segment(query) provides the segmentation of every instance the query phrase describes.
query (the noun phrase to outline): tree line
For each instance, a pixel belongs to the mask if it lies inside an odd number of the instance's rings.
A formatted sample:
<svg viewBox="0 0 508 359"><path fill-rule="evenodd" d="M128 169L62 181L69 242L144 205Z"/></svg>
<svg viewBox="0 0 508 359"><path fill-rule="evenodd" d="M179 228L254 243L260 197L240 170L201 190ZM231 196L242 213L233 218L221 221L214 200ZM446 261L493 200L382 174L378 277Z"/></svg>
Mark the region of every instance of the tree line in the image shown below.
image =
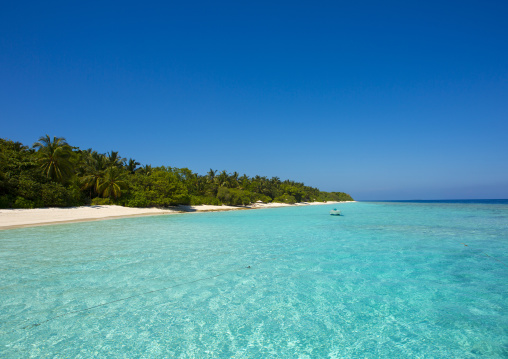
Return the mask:
<svg viewBox="0 0 508 359"><path fill-rule="evenodd" d="M118 152L99 153L91 149L83 150L69 145L64 138L46 136L42 137L30 147L7 139L0 139L0 208L69 207L67 206L114 204L132 207L164 207L182 204L189 205L209 204L216 205L246 205L257 201L291 203L314 201L349 201L353 200L348 194L341 192L325 192L298 182L272 177L240 175L236 172L210 170L206 175L199 175L186 168L174 168L165 166L155 167L141 164L133 159L122 158Z"/></svg>

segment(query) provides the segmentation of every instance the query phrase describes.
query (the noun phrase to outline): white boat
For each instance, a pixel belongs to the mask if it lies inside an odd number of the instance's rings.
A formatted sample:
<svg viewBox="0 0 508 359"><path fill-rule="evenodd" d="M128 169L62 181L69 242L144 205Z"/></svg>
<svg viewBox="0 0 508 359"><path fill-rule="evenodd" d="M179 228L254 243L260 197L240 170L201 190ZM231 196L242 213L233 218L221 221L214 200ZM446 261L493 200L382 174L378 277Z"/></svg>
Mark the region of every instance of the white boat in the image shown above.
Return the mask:
<svg viewBox="0 0 508 359"><path fill-rule="evenodd" d="M341 214L340 210L339 210L335 208L334 209L330 211L330 215L333 215L340 216Z"/></svg>

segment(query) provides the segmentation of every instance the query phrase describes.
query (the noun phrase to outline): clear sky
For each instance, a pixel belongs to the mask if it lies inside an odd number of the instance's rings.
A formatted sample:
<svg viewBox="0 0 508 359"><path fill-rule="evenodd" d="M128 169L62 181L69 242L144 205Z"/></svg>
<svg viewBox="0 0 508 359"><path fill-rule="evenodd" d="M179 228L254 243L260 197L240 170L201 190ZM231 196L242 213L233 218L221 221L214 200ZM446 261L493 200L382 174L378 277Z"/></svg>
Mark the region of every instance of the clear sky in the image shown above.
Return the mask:
<svg viewBox="0 0 508 359"><path fill-rule="evenodd" d="M31 144L43 135L65 137L71 145L105 152L115 150L125 157L132 157L144 164L184 167L204 175L209 168L297 180L323 190L348 192L356 199L419 199L508 198L508 1L249 1L160 1L85 1L19 1L4 1L0 10L0 137Z"/></svg>

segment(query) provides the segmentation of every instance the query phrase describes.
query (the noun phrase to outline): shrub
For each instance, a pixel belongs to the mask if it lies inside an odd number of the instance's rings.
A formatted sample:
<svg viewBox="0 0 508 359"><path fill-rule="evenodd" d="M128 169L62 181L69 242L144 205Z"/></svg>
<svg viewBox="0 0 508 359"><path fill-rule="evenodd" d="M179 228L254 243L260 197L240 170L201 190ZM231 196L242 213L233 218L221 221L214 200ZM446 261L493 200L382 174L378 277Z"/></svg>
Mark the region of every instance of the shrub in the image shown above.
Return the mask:
<svg viewBox="0 0 508 359"><path fill-rule="evenodd" d="M35 208L35 204L34 202L24 198L18 196L15 201L13 205L13 208L19 208L26 209Z"/></svg>
<svg viewBox="0 0 508 359"><path fill-rule="evenodd" d="M177 175L173 173L167 168L158 168L149 176L139 176L135 178L135 182L132 187L130 195L127 196L128 200L124 202L129 206L138 207L166 207L181 204L191 204L191 197L188 192L187 187L179 180Z"/></svg>
<svg viewBox="0 0 508 359"><path fill-rule="evenodd" d="M35 200L36 198L40 198L41 194L41 188L42 188L41 184L37 182L30 178L24 176L19 177L17 193L20 197L31 200Z"/></svg>
<svg viewBox="0 0 508 359"><path fill-rule="evenodd" d="M125 196L123 197L121 201L123 205L127 206L128 207L137 207L139 208L148 207L148 201L146 197L143 192L132 192Z"/></svg>
<svg viewBox="0 0 508 359"><path fill-rule="evenodd" d="M284 195L274 198L273 202L293 204L297 202L294 196L288 195L290 194L285 193Z"/></svg>
<svg viewBox="0 0 508 359"><path fill-rule="evenodd" d="M261 194L257 193L253 193L252 203L253 202L255 202L259 200L265 203L269 203L272 202L272 198L268 196Z"/></svg>
<svg viewBox="0 0 508 359"><path fill-rule="evenodd" d="M247 205L253 202L254 196L251 192L238 189L229 189L224 187L220 187L217 194L217 199L221 201L223 204L232 205Z"/></svg>
<svg viewBox="0 0 508 359"><path fill-rule="evenodd" d="M4 195L0 196L0 208L10 208L11 206L11 200L9 196L7 195Z"/></svg>
<svg viewBox="0 0 508 359"><path fill-rule="evenodd" d="M91 204L92 205L110 205L114 204L112 200L109 198L100 198L99 197L92 199Z"/></svg>
<svg viewBox="0 0 508 359"><path fill-rule="evenodd" d="M342 192L321 192L321 193L319 197L319 201L352 201L353 199L349 194Z"/></svg>
<svg viewBox="0 0 508 359"><path fill-rule="evenodd" d="M54 182L49 182L42 185L41 195L42 205L46 207L64 207L72 205L72 199L68 192L64 186L58 183Z"/></svg>
<svg viewBox="0 0 508 359"><path fill-rule="evenodd" d="M217 198L210 196L194 196L194 195L190 197L190 204L193 205L221 205L221 203Z"/></svg>

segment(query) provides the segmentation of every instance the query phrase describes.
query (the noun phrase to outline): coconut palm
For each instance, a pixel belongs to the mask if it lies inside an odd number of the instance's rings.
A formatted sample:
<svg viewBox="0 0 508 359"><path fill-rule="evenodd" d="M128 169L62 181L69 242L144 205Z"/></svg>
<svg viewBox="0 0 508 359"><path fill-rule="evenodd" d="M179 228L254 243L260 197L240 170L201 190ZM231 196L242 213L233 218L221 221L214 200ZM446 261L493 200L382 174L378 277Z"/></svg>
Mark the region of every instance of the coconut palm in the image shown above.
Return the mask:
<svg viewBox="0 0 508 359"><path fill-rule="evenodd" d="M207 174L207 178L209 183L213 183L215 179L217 171L217 170L210 169L208 173Z"/></svg>
<svg viewBox="0 0 508 359"><path fill-rule="evenodd" d="M131 158L130 158L126 166L126 169L133 175L137 168L138 165L139 167L140 163Z"/></svg>
<svg viewBox="0 0 508 359"><path fill-rule="evenodd" d="M206 190L207 181L207 177L205 176L201 176L197 175L194 183L195 189L198 194L204 194Z"/></svg>
<svg viewBox="0 0 508 359"><path fill-rule="evenodd" d="M33 144L33 148L37 149L37 160L45 176L55 181L64 182L72 175L73 169L73 164L70 159L73 151L64 138L53 137L53 141L48 135L39 138L38 142Z"/></svg>
<svg viewBox="0 0 508 359"><path fill-rule="evenodd" d="M116 198L120 197L122 193L122 190L127 188L128 186L126 179L126 174L122 169L115 167L110 167L105 170L105 174L103 178L100 182L98 186L98 191L103 197Z"/></svg>
<svg viewBox="0 0 508 359"><path fill-rule="evenodd" d="M273 185L277 185L281 184L280 178L278 177L273 177L270 179L270 183Z"/></svg>
<svg viewBox="0 0 508 359"><path fill-rule="evenodd" d="M228 187L229 181L229 176L228 174L224 169L220 174L215 177L215 180L218 186L221 187Z"/></svg>
<svg viewBox="0 0 508 359"><path fill-rule="evenodd" d="M105 155L97 153L98 152L94 151L88 154L85 159L85 173L81 179L82 189L90 189L99 193L98 189L101 182L104 177L107 164L107 159ZM92 196L92 192L90 192L90 197Z"/></svg>
<svg viewBox="0 0 508 359"><path fill-rule="evenodd" d="M239 173L235 171L232 175L229 176L229 184L230 188L235 188L239 187Z"/></svg>
<svg viewBox="0 0 508 359"><path fill-rule="evenodd" d="M126 159L119 156L118 153L120 152L116 151L110 151L112 152L108 152L107 157L108 164L106 165L109 167L123 167L124 163L125 163Z"/></svg>
<svg viewBox="0 0 508 359"><path fill-rule="evenodd" d="M250 183L250 181L249 177L245 174L243 174L238 180L239 184L239 188L242 189L247 189Z"/></svg>
<svg viewBox="0 0 508 359"><path fill-rule="evenodd" d="M152 174L152 166L150 165L145 165L137 170L137 174L138 173L142 175L148 176Z"/></svg>

